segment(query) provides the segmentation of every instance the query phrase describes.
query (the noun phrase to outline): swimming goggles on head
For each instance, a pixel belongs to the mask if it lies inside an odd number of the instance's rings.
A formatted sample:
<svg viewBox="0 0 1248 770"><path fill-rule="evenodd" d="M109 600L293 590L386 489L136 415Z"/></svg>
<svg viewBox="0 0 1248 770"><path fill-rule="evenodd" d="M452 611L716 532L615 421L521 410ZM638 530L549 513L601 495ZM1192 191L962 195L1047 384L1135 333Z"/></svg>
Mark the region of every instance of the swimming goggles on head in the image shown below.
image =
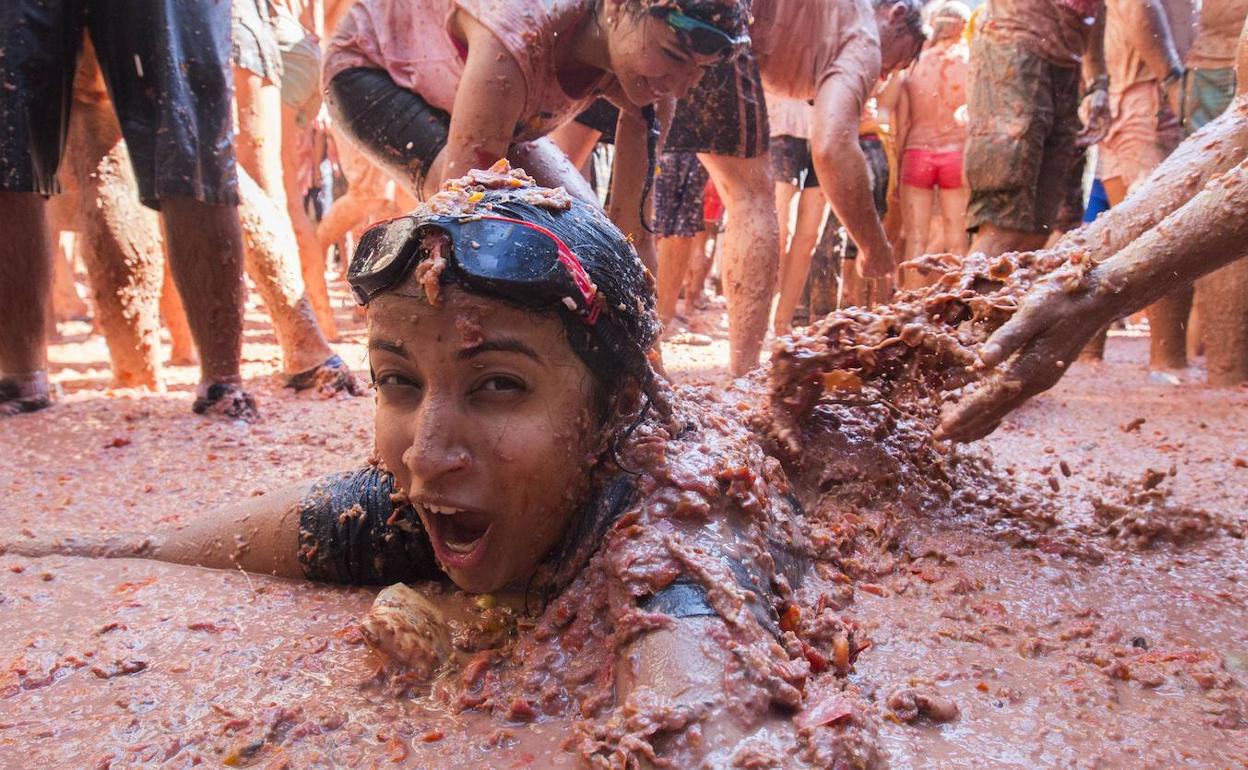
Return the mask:
<svg viewBox="0 0 1248 770"><path fill-rule="evenodd" d="M690 16L671 6L650 7L648 13L664 22L674 30L681 45L699 56L713 57L728 59L750 44L749 34L732 36L715 26Z"/></svg>
<svg viewBox="0 0 1248 770"><path fill-rule="evenodd" d="M406 278L418 264L433 255L424 235L440 232L449 237L449 247L443 255L449 270L454 270L468 284L486 293L527 306L562 304L565 308L581 316L588 325L596 324L604 301L574 252L553 232L537 224L508 217L494 215L462 217L440 215L419 217L409 215L379 223L363 234L351 262L346 278L358 303L365 305Z"/></svg>

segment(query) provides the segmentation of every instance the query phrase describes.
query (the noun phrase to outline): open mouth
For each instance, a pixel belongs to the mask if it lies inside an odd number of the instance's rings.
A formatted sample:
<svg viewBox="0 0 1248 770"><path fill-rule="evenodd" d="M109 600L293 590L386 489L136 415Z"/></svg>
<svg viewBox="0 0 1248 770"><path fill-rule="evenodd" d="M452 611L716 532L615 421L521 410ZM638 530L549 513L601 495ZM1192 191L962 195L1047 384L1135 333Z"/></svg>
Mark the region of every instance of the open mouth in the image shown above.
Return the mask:
<svg viewBox="0 0 1248 770"><path fill-rule="evenodd" d="M419 505L427 514L425 518L431 542L439 559L449 566L462 567L473 566L484 551L482 547L493 524L486 514L443 505L424 503Z"/></svg>

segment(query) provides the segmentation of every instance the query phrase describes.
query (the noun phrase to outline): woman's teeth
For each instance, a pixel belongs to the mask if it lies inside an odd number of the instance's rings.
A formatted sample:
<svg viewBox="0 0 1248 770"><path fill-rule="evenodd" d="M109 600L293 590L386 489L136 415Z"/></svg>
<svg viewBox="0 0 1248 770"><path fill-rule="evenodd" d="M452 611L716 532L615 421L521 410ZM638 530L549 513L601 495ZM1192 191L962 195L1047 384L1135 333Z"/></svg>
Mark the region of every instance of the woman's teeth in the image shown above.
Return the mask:
<svg viewBox="0 0 1248 770"><path fill-rule="evenodd" d="M460 509L431 504L425 504L425 508L429 511L438 514L455 514L460 513Z"/></svg>

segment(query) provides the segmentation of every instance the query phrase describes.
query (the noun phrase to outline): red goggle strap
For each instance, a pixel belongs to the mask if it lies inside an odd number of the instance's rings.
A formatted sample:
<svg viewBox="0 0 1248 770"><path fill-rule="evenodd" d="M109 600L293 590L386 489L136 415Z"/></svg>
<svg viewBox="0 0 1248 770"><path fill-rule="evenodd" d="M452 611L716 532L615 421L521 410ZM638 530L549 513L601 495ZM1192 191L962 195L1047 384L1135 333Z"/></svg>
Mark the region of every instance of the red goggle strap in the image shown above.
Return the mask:
<svg viewBox="0 0 1248 770"><path fill-rule="evenodd" d="M480 218L518 224L537 231L548 237L556 244L558 259L570 273L574 283L581 292L589 310L587 323L595 324L601 310L601 303L594 301L597 297L597 289L574 253L555 233L540 225L522 220L508 217L487 215Z"/></svg>

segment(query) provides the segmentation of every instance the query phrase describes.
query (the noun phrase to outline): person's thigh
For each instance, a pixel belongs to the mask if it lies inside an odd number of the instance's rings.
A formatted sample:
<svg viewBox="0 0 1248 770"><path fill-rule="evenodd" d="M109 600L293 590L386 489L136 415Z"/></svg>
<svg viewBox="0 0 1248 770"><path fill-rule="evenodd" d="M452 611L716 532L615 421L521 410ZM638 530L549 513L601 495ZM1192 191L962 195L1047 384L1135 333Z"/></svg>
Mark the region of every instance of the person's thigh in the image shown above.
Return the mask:
<svg viewBox="0 0 1248 770"><path fill-rule="evenodd" d="M826 198L822 190L817 187L803 189L800 194L793 240L796 244L799 240L809 248L813 249L815 242L819 236L825 213L826 206Z"/></svg>
<svg viewBox="0 0 1248 770"><path fill-rule="evenodd" d="M969 197L969 189L964 186L955 188L939 190L937 198L941 211L944 228L944 248L950 252L957 254L965 254L969 241L966 229L966 208Z"/></svg>
<svg viewBox="0 0 1248 770"><path fill-rule="evenodd" d="M285 206L285 188L283 182L282 153L282 107L280 87L242 68L234 67L237 127L236 140L236 154L238 163L271 198Z"/></svg>
<svg viewBox="0 0 1248 770"><path fill-rule="evenodd" d="M1037 186L1045 153L1045 145L1054 121L1049 84L1052 65L1020 45L986 40L981 35L974 46L975 64L968 93L969 136L965 154L966 179L971 189L967 226L972 228L991 223L998 228L1023 232L1041 232L1036 213Z"/></svg>
<svg viewBox="0 0 1248 770"><path fill-rule="evenodd" d="M57 175L66 137L74 76L82 44L83 10L78 0L4 0L0 5L0 178L0 192L52 194L60 191Z"/></svg>

